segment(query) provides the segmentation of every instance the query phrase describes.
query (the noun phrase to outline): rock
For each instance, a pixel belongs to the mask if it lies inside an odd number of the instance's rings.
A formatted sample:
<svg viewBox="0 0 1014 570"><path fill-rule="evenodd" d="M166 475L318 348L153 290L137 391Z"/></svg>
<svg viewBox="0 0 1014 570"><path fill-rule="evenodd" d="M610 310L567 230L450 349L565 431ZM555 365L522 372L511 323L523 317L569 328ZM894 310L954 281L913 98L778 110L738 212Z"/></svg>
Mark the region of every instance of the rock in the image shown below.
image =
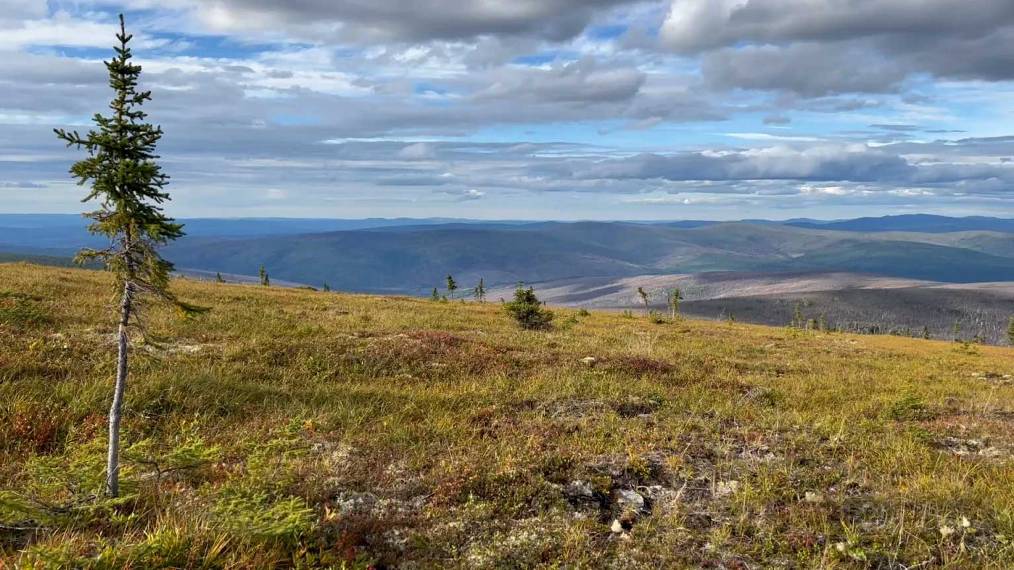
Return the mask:
<svg viewBox="0 0 1014 570"><path fill-rule="evenodd" d="M587 503L595 502L594 491L592 485L587 482L579 480L574 480L567 484L563 489L563 494L572 504Z"/></svg>
<svg viewBox="0 0 1014 570"><path fill-rule="evenodd" d="M597 358L590 356L588 356L581 359L580 362L587 366L592 367L598 362Z"/></svg>
<svg viewBox="0 0 1014 570"><path fill-rule="evenodd" d="M616 492L616 497L615 502L621 509L638 512L644 510L645 506L645 498L639 493L632 490L621 489Z"/></svg>
<svg viewBox="0 0 1014 570"><path fill-rule="evenodd" d="M620 534L624 532L624 528L618 519L614 519L612 523L610 528L611 532L616 534Z"/></svg>
<svg viewBox="0 0 1014 570"><path fill-rule="evenodd" d="M804 497L804 501L808 503L818 504L824 502L824 496L820 493L810 491L806 491Z"/></svg>
<svg viewBox="0 0 1014 570"><path fill-rule="evenodd" d="M335 503L343 515L356 514L366 514L373 511L378 502L378 497L372 493L362 492L343 492L335 499Z"/></svg>
<svg viewBox="0 0 1014 570"><path fill-rule="evenodd" d="M725 497L734 494L738 490L739 482L735 480L726 481L718 482L714 493L716 497Z"/></svg>

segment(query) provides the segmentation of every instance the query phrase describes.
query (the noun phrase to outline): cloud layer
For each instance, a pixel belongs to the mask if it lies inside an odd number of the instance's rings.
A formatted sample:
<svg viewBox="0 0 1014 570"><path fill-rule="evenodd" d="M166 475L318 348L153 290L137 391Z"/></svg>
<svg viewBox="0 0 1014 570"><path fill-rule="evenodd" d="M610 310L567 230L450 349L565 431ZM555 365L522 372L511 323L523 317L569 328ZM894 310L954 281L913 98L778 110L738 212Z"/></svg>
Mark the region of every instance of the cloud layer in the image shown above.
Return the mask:
<svg viewBox="0 0 1014 570"><path fill-rule="evenodd" d="M101 60L108 55L117 11L126 10L147 87L155 93L149 112L167 131L161 148L166 168L173 176L174 210L189 215L457 215L479 217L679 218L684 217L838 216L900 210L1003 214L1014 204L1011 163L1014 83L1014 3L997 0L978 0L973 11L957 0L672 0L520 0L512 2L261 0L56 0L45 3L15 0L0 16L0 209L15 211L76 211L80 194L64 173L75 156L52 137L51 127L87 128L91 113L103 110L109 96Z"/></svg>

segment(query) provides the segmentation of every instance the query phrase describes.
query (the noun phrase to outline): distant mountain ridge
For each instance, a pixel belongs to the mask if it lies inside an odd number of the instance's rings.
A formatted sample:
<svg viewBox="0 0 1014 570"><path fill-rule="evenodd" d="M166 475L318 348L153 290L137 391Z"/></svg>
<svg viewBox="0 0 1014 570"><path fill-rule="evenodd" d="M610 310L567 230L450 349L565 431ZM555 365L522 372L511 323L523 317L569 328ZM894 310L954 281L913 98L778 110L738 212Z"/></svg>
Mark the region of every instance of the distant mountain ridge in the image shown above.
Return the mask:
<svg viewBox="0 0 1014 570"><path fill-rule="evenodd" d="M907 214L881 217L866 217L847 220L825 222L812 220L790 220L785 222L786 225L816 229L863 232L903 232L946 233L964 231L990 231L1014 233L1014 220L990 217L975 216L956 218L944 216L923 214Z"/></svg>
<svg viewBox="0 0 1014 570"><path fill-rule="evenodd" d="M951 218L919 215L826 222L799 220L784 222L544 222L406 219L386 220L186 219L188 236L164 249L166 256L182 270L219 272L238 275L255 275L262 264L278 280L356 291L419 294L441 285L447 274L453 274L465 288L482 277L489 286L577 278L697 273L712 271L751 271L768 272L837 271L946 282L1014 281L1014 232L965 228L1014 228L1014 221L995 218ZM0 216L0 252L68 256L79 247L96 243L83 229L86 221L76 216ZM928 224L962 231L911 231Z"/></svg>

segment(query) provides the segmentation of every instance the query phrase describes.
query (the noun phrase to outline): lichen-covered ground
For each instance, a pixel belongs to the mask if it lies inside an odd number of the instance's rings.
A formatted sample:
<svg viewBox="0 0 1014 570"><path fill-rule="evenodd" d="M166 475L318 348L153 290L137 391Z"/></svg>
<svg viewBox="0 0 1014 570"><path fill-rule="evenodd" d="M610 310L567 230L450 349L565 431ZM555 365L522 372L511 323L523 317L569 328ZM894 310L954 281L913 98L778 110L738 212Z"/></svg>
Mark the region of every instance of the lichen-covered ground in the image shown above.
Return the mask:
<svg viewBox="0 0 1014 570"><path fill-rule="evenodd" d="M147 314L148 339L136 346L126 408L123 497L100 499L106 419L114 366L114 294L108 274L5 263L0 274L0 567L190 568L311 567L354 568L1011 568L1014 556L1014 349L884 337L866 337L688 320L657 324L640 317L559 310L554 331L529 333L515 328L496 303L480 305L175 280L179 295L213 310L189 321L154 307Z"/></svg>

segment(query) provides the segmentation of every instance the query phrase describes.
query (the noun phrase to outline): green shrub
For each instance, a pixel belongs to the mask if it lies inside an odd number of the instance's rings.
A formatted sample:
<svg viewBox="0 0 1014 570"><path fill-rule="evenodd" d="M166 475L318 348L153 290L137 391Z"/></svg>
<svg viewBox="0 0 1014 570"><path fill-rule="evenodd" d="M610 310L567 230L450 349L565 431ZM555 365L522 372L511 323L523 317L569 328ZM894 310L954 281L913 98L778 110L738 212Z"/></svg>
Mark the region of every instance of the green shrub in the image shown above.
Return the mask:
<svg viewBox="0 0 1014 570"><path fill-rule="evenodd" d="M277 541L292 543L311 530L313 522L313 512L302 498L290 496L273 501L266 493L238 494L222 498L215 506L213 510L216 519L221 526L240 537L269 541Z"/></svg>
<svg viewBox="0 0 1014 570"><path fill-rule="evenodd" d="M0 291L0 324L19 328L23 328L40 325L49 321L49 316L38 306L36 298L7 291Z"/></svg>
<svg viewBox="0 0 1014 570"><path fill-rule="evenodd" d="M527 330L544 330L550 328L554 316L552 312L544 308L531 287L526 289L520 284L515 291L513 301L505 303L504 307L507 313L514 318L521 327Z"/></svg>

